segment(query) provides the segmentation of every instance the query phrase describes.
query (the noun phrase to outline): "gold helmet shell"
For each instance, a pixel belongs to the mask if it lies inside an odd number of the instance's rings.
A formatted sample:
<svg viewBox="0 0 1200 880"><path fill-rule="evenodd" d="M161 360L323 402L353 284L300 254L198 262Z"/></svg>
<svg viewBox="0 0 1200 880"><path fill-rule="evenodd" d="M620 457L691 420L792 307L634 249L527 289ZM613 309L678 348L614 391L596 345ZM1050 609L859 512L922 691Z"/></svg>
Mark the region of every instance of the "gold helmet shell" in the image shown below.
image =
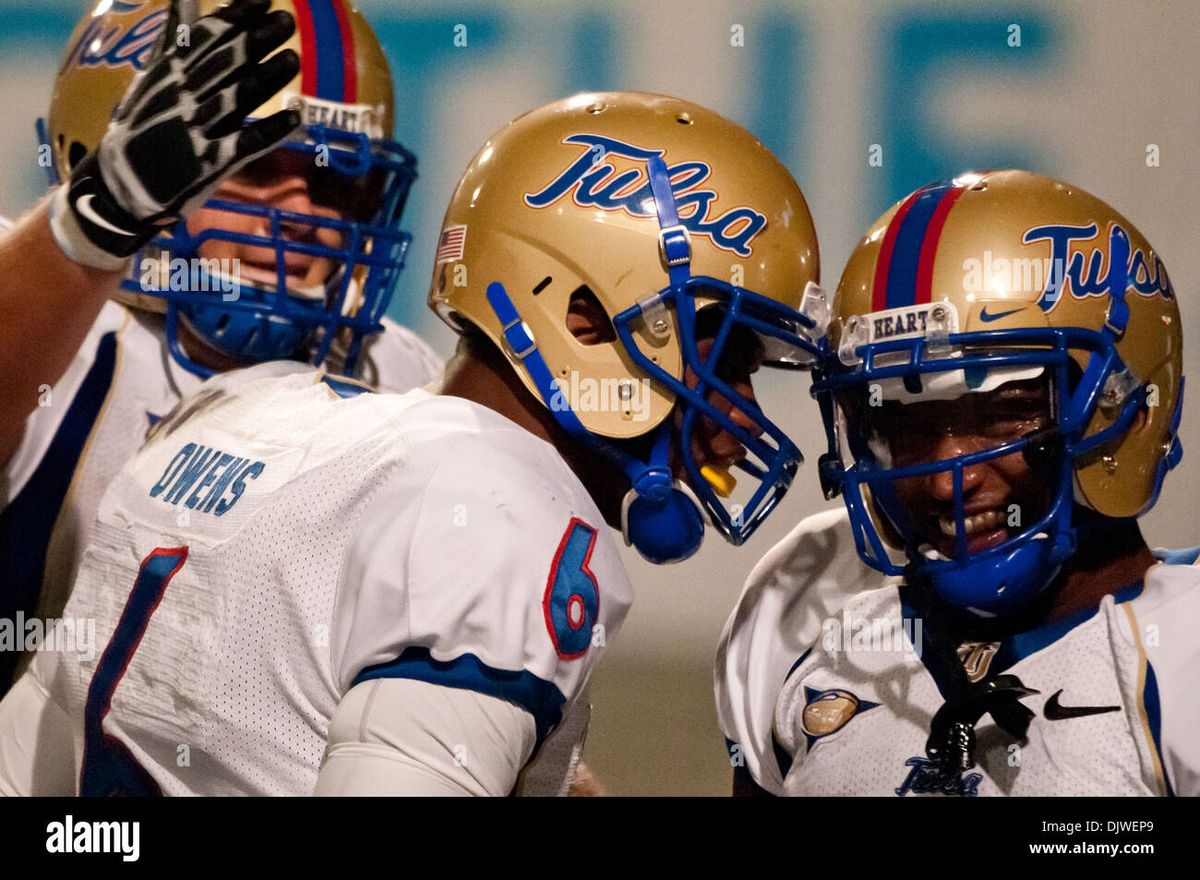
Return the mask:
<svg viewBox="0 0 1200 880"><path fill-rule="evenodd" d="M659 244L661 231L648 181L647 157L658 156L666 163L682 224L689 230L693 274L719 278L799 310L807 286L818 281L818 244L806 201L790 173L760 141L742 127L697 104L663 95L614 92L580 94L523 114L496 132L473 158L456 187L445 216L429 296L430 306L456 331L473 324L501 349L533 395L543 400L524 362L504 342L501 326L485 295L490 283L501 281L555 378L604 383L635 381L652 390L644 413L616 407L579 408L578 416L589 433L623 440L649 433L671 413L676 396L634 363L620 340L584 345L566 327L571 297L583 288L592 293L610 319L665 288L669 280ZM660 367L678 380L684 372L675 311L638 323L634 341ZM697 296L697 311L707 304Z"/></svg>
<svg viewBox="0 0 1200 880"><path fill-rule="evenodd" d="M378 138L392 138L394 115L392 79L383 49L364 16L348 0L272 0L271 9L291 12L297 23L296 34L279 49L292 49L300 55L301 71L295 80L251 115L260 119L288 107L301 111L304 124L323 123ZM136 74L146 66L169 18L169 0L98 0L82 18L69 39L58 68L47 119L47 131L57 177L66 180L80 160L98 146L116 108ZM198 0L199 15L206 15L225 4L219 0Z"/></svg>
<svg viewBox="0 0 1200 880"><path fill-rule="evenodd" d="M1145 421L1075 464L1075 498L1107 517L1136 517L1153 504L1160 484L1164 460L1177 451L1175 434L1182 381L1182 332L1178 303L1161 258L1135 226L1105 202L1070 184L1026 171L1002 170L965 175L948 182L921 188L892 207L871 226L850 257L834 299L830 349L845 352L857 342L910 332L913 321L923 321L922 308L950 307L957 332L1074 327L1102 331L1109 319L1110 252L1115 230L1127 236L1129 257L1125 298L1130 314L1114 346L1128 371L1130 386L1149 390ZM1099 406L1082 436L1092 436L1113 424L1120 407ZM1070 351L1081 372L1087 365L1088 352ZM1128 393L1114 386L1109 393Z"/></svg>

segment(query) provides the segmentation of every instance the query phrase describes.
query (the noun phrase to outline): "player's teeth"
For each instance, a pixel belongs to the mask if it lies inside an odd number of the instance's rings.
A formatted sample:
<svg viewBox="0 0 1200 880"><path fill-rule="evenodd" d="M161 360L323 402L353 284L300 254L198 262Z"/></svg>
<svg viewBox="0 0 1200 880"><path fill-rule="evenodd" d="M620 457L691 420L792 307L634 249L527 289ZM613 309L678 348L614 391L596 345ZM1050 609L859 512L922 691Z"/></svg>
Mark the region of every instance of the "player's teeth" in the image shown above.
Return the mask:
<svg viewBox="0 0 1200 880"><path fill-rule="evenodd" d="M999 526L1003 518L1001 511L997 510L991 510L965 518L966 534L971 535L987 530L991 530ZM954 518L940 517L939 522L940 528L943 534L948 537L955 537L957 533L956 522Z"/></svg>

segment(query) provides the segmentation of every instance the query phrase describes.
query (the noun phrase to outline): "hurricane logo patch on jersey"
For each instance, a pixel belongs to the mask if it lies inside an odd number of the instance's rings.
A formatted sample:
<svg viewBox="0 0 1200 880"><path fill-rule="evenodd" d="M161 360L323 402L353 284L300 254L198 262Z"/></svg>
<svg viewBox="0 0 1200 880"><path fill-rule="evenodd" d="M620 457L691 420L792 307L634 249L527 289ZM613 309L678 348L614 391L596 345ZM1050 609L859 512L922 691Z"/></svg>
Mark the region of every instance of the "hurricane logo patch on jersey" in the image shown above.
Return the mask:
<svg viewBox="0 0 1200 880"><path fill-rule="evenodd" d="M1000 646L1000 642L964 642L956 650L958 656L964 667L970 682L974 683L979 681L985 677L992 661Z"/></svg>
<svg viewBox="0 0 1200 880"><path fill-rule="evenodd" d="M807 741L807 748L811 749L815 742L844 728L856 715L878 706L878 703L862 700L850 691L841 688L819 690L805 686L806 703L801 716L801 725Z"/></svg>
<svg viewBox="0 0 1200 880"><path fill-rule="evenodd" d="M646 162L651 158L663 156L663 151L646 149L599 134L579 133L563 138L563 144L583 146L583 153L539 191L524 195L525 205L538 209L548 207L569 194L576 206L607 211L623 211L632 217L651 218L657 214ZM700 188L713 171L707 162L693 161L669 165L667 171L681 223L691 234L707 238L717 247L745 257L752 253L751 242L767 225L767 216L749 206L737 206L717 215L710 215L711 208L720 197L715 188ZM613 159L625 159L626 169L619 171Z"/></svg>

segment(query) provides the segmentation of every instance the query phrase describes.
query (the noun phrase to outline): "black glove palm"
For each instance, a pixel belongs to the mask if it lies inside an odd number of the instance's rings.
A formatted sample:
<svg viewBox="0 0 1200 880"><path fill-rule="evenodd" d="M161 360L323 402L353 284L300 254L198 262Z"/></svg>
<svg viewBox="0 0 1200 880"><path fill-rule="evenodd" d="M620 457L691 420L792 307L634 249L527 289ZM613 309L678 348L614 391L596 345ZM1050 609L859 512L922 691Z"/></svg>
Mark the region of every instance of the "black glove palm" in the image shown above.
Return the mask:
<svg viewBox="0 0 1200 880"><path fill-rule="evenodd" d="M299 114L289 109L246 125L247 116L296 77L300 63L291 49L261 60L289 39L296 25L287 11L268 12L271 0L237 0L232 4L198 20L188 30L188 40L177 40L169 27L159 53L145 71L133 81L97 149L76 166L69 181L55 199L54 228L59 243L71 259L98 268L115 269L156 234L205 201L224 179L252 160L272 150L300 124Z"/></svg>

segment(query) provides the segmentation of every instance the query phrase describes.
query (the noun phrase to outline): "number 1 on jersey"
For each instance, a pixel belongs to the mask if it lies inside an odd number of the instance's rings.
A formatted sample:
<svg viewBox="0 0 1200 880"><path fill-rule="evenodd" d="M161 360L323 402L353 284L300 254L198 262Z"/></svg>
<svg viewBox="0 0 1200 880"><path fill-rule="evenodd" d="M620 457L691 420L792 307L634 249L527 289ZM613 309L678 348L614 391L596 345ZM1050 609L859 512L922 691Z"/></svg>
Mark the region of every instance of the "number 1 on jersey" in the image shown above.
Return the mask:
<svg viewBox="0 0 1200 880"><path fill-rule="evenodd" d="M113 695L143 637L152 615L159 605L169 582L187 561L188 547L155 549L142 561L139 573L113 634L97 666L88 690L85 707L85 741L79 792L83 796L144 796L161 794L160 789L148 772L139 765L124 743L103 731L102 723L110 708Z"/></svg>

